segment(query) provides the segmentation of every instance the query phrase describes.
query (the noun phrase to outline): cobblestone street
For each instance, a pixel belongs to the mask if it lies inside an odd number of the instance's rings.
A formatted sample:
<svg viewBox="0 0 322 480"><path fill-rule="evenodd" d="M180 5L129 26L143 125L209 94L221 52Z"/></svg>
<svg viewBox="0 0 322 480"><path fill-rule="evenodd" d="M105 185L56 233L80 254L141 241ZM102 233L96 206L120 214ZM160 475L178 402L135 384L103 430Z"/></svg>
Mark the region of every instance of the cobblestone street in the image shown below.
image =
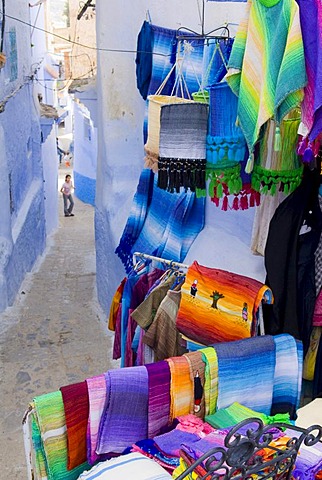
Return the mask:
<svg viewBox="0 0 322 480"><path fill-rule="evenodd" d="M1 364L0 393L2 407L0 448L2 460L2 478L26 480L27 476L22 427L22 418L28 404L35 396L57 390L61 386L81 381L91 376L99 374L118 365L111 360L111 348L113 339L106 330L106 319L96 301L95 284L94 208L81 202L74 196L75 204L74 217L68 218L63 217L62 200L59 193L59 227L55 234L47 240L48 245L45 253L32 273L28 274L21 288L14 305L1 314L0 331ZM65 167L60 170L60 184L65 173Z"/></svg>

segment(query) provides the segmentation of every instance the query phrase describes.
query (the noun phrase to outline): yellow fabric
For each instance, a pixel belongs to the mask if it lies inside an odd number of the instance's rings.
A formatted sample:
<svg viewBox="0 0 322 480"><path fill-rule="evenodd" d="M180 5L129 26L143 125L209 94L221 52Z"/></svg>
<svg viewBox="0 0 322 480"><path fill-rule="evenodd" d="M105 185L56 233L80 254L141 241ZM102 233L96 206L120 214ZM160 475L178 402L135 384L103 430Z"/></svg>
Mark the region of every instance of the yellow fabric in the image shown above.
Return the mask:
<svg viewBox="0 0 322 480"><path fill-rule="evenodd" d="M172 478L175 479L184 472L187 468L187 466L182 458L180 458L180 463L178 467L174 470L172 474ZM193 472L192 473L186 476L185 479L186 480L196 480L199 478L197 474Z"/></svg>
<svg viewBox="0 0 322 480"><path fill-rule="evenodd" d="M110 310L108 321L108 329L112 331L115 331L115 324L117 312L120 303L122 298L122 291L118 289L117 289L113 297L111 305Z"/></svg>
<svg viewBox="0 0 322 480"><path fill-rule="evenodd" d="M205 407L205 414L209 415L213 414L216 410L217 406L218 390L218 361L216 352L214 348L208 347L199 351L203 354L203 360L206 364L205 369L205 383L204 387Z"/></svg>
<svg viewBox="0 0 322 480"><path fill-rule="evenodd" d="M303 369L303 379L311 381L314 379L314 375L316 359L318 349L320 340L322 327L313 327L310 339L310 344L306 355L304 360Z"/></svg>
<svg viewBox="0 0 322 480"><path fill-rule="evenodd" d="M171 422L175 418L182 415L186 415L190 413L191 409L193 409L194 397L194 388L190 373L190 366L186 357L182 356L183 357L174 357L167 359L170 369L171 376L170 393L171 400L170 411L170 418Z"/></svg>

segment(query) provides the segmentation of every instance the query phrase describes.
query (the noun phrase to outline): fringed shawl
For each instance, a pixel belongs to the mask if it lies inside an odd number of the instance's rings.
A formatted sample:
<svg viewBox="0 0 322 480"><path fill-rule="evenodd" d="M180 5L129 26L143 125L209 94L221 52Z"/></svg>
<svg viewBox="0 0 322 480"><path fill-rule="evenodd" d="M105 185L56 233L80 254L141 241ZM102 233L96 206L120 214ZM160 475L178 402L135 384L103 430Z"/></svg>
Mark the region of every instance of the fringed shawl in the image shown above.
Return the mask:
<svg viewBox="0 0 322 480"><path fill-rule="evenodd" d="M303 98L303 89L306 83L306 76L304 54L299 15L299 8L294 0L283 0L266 2L274 6L265 6L263 0L248 0L245 17L240 24L229 61L226 79L233 91L238 97L238 119L246 139L251 154L252 153L261 128L270 118L274 118L279 123L289 111L299 105Z"/></svg>

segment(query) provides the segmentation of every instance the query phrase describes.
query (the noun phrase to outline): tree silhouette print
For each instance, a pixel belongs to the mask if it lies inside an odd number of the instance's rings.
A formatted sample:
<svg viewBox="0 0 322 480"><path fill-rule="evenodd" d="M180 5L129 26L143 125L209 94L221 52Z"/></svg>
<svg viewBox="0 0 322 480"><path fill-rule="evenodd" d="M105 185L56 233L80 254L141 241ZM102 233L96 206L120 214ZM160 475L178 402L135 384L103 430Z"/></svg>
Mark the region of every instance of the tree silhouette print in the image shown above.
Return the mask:
<svg viewBox="0 0 322 480"><path fill-rule="evenodd" d="M211 306L213 308L218 309L217 305L218 301L222 298L224 298L224 295L220 293L216 290L217 291L213 291L213 294L209 296L212 298L213 298L213 302Z"/></svg>

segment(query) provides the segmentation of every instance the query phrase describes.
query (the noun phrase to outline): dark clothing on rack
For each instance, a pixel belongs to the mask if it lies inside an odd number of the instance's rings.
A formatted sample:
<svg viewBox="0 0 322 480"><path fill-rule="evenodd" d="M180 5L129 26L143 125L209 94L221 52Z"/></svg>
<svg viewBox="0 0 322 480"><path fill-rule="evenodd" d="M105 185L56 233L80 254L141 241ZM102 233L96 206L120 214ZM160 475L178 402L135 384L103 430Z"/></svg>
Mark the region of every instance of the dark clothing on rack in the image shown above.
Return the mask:
<svg viewBox="0 0 322 480"><path fill-rule="evenodd" d="M142 26L138 36L137 43L136 68L137 87L140 93L144 100L146 100L148 93L150 83L152 74L152 69L153 57L152 53L153 45L153 30L151 25L149 22L145 21Z"/></svg>
<svg viewBox="0 0 322 480"><path fill-rule="evenodd" d="M317 171L310 171L305 169L301 185L279 205L270 223L265 252L265 264L267 275L266 283L272 290L274 297L274 305L264 306L265 332L274 335L281 333L288 333L303 341L304 356L307 350L309 343L315 299L314 266L314 253L319 241L321 230L321 212L318 200L319 177Z"/></svg>

